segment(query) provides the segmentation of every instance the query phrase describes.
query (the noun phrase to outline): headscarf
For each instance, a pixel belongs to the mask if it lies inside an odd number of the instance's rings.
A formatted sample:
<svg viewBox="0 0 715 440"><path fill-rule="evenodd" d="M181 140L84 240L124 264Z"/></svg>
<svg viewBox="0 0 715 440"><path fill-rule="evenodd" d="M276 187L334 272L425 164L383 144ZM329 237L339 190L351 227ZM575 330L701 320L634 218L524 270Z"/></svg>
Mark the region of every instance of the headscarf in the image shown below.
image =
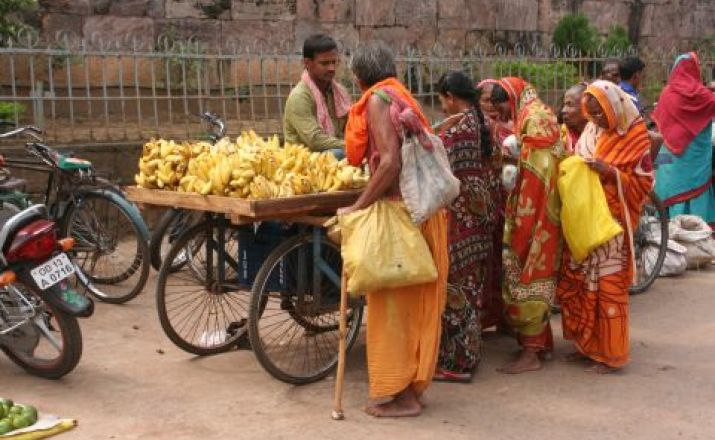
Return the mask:
<svg viewBox="0 0 715 440"><path fill-rule="evenodd" d="M630 96L618 86L606 80L597 80L587 87L583 97L590 95L597 99L603 110L608 122L609 128L603 129L590 120L576 145L576 153L585 158L601 157L605 154L611 153L623 160L630 157L630 154L620 155L627 149L635 151L631 144L633 136L626 136L631 128L635 125L636 121L643 121L635 104ZM650 148L650 140L645 129L644 124L640 124L645 134L644 139L638 129L638 147ZM590 118L585 108L585 98L582 104L584 113ZM615 166L619 163L607 161Z"/></svg>
<svg viewBox="0 0 715 440"><path fill-rule="evenodd" d="M504 148L503 144L505 139L509 136L514 134L514 126L512 121L503 121L492 118L486 113L483 114L489 125L492 136L496 141L502 150L502 154L508 155L508 152ZM500 85L499 80L489 78L481 81L475 86L478 90L489 84Z"/></svg>
<svg viewBox="0 0 715 440"><path fill-rule="evenodd" d="M389 89L389 96L398 98L403 102L397 105L407 105L407 114L400 114L400 121L408 128L415 125L408 121L416 118L421 125L420 129L432 132L429 122L423 113L419 104L412 96L405 86L395 78L391 77L375 84L363 94L359 101L352 106L349 113L345 136L346 150L346 155L349 163L358 167L366 157L369 143L369 129L367 119L367 105L369 99L377 89ZM391 108L391 116L393 117Z"/></svg>
<svg viewBox="0 0 715 440"><path fill-rule="evenodd" d="M696 53L692 52L678 57L671 72L668 82L660 97L657 107L652 116L664 138L667 149L680 156L697 135L709 125L715 116L715 95L702 84L699 61Z"/></svg>
<svg viewBox="0 0 715 440"><path fill-rule="evenodd" d="M560 129L553 113L539 98L535 88L529 83L519 77L506 77L499 80L499 85L506 90L514 123L514 132L519 139L521 148L553 148L558 143L561 149L560 138Z"/></svg>
<svg viewBox="0 0 715 440"><path fill-rule="evenodd" d="M306 70L302 74L301 79L308 87L316 103L317 117L318 121L325 133L331 136L335 136L335 130L328 109L325 97ZM341 118L346 116L352 103L352 99L346 89L335 80L333 80L331 85L333 93L333 98L336 117Z"/></svg>

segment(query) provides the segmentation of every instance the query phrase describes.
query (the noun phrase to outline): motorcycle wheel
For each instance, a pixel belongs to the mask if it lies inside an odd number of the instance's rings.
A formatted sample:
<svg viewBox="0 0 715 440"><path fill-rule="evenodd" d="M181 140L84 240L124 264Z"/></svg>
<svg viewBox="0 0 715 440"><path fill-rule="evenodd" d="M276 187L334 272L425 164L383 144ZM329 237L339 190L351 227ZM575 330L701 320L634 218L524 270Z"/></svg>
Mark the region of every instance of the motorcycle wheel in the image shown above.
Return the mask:
<svg viewBox="0 0 715 440"><path fill-rule="evenodd" d="M80 327L76 318L56 309L50 304L44 301L27 286L18 280L10 288L18 289L27 298L35 303L37 313L31 321L21 326L4 336L0 337L0 348L15 363L31 374L48 379L59 379L72 371L78 364L82 354L82 337ZM0 291L0 296L12 300L12 296L4 289ZM48 353L55 353L55 357L49 357Z"/></svg>

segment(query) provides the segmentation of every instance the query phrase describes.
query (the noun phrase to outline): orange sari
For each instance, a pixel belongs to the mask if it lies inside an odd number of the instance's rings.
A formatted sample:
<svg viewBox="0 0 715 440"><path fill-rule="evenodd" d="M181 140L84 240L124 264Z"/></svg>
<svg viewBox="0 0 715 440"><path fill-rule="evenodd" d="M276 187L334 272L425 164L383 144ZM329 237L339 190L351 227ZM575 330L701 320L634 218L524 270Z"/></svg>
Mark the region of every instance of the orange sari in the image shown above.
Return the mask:
<svg viewBox="0 0 715 440"><path fill-rule="evenodd" d="M561 259L562 242L560 224L560 199L556 186L558 163L564 155L559 128L554 113L541 102L532 86L518 78L504 78L499 82L509 94L512 113L515 117L515 133L521 148L516 185L507 202L504 238L503 262L504 280L502 293L506 309L506 321L518 332L520 345L539 351L552 349L551 331L548 323L552 301L554 297Z"/></svg>
<svg viewBox="0 0 715 440"><path fill-rule="evenodd" d="M442 210L424 223L420 229L431 251L439 276L435 282L367 293L367 358L369 382L369 395L371 399L382 399L395 396L409 387L418 395L422 394L431 383L436 368L441 334L441 317L445 306L449 265L447 233L448 224L446 211ZM346 151L349 162L359 166L367 157L370 167L375 168L379 162L378 149L371 144L370 128L367 123L367 102L374 92L387 88L414 112L414 122L420 130L430 127L419 105L406 88L393 77L378 83L368 90L351 109L346 129ZM395 110L398 104L392 103L390 111L392 120L384 123L392 124L396 130L401 123ZM377 93L384 100L392 100L388 95Z"/></svg>
<svg viewBox="0 0 715 440"><path fill-rule="evenodd" d="M650 152L651 143L644 123L635 105L621 89L606 81L596 81L584 92L595 97L603 108L609 123L609 129L605 130L590 122L576 145L576 154L588 159L597 158L617 169L617 182L605 182L603 186L612 216L625 228L626 233L616 237L595 251L581 264L574 262L566 249L557 293L562 309L564 338L572 340L579 351L593 360L616 368L625 365L629 359L628 304L628 289L635 274L633 266L632 235L637 226L643 204L653 185L653 173Z"/></svg>

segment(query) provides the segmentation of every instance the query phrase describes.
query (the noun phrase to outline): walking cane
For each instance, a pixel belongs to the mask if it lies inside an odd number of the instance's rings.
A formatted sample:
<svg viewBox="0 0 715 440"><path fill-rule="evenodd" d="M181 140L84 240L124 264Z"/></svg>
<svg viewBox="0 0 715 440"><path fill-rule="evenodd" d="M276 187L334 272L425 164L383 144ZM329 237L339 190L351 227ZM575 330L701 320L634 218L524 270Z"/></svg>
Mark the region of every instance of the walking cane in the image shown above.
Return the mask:
<svg viewBox="0 0 715 440"><path fill-rule="evenodd" d="M335 390L332 414L332 420L344 420L344 415L342 405L343 390L346 358L347 316L347 304L348 300L347 283L347 274L343 271L341 278L340 313L339 322L339 347L337 371L336 375Z"/></svg>

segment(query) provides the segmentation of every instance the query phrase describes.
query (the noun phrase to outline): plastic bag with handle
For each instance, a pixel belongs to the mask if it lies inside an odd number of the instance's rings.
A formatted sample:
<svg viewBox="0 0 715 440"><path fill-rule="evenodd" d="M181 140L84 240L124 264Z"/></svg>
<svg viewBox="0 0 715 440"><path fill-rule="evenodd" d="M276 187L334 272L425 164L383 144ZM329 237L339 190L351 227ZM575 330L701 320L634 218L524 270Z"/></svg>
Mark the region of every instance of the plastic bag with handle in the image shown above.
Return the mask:
<svg viewBox="0 0 715 440"><path fill-rule="evenodd" d="M348 290L353 296L379 290L433 282L437 279L437 271L428 245L419 228L413 224L403 203L398 201L380 200L367 208L339 217L342 240L341 253L343 261L343 269L348 278Z"/></svg>

